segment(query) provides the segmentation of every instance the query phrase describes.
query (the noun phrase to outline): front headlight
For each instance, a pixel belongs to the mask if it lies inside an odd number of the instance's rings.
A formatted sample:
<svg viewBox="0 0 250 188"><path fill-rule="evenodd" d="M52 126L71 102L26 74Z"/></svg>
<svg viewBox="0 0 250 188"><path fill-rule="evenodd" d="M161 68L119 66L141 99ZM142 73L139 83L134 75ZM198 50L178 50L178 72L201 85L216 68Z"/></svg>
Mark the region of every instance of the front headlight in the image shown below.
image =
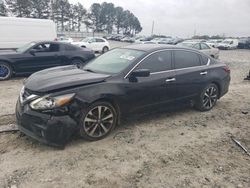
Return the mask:
<svg viewBox="0 0 250 188"><path fill-rule="evenodd" d="M47 110L57 108L69 103L69 101L70 103L75 95L74 93L72 94L68 94L54 97L46 96L39 98L30 103L30 107L35 110Z"/></svg>

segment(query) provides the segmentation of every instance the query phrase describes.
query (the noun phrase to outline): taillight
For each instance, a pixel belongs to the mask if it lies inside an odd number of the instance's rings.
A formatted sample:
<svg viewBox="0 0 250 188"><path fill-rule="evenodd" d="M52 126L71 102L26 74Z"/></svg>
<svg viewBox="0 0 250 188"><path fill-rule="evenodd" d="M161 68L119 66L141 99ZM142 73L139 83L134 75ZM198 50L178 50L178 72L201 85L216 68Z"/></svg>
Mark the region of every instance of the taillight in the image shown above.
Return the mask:
<svg viewBox="0 0 250 188"><path fill-rule="evenodd" d="M230 73L230 70L228 66L224 66L226 67L223 67L224 71L228 73Z"/></svg>

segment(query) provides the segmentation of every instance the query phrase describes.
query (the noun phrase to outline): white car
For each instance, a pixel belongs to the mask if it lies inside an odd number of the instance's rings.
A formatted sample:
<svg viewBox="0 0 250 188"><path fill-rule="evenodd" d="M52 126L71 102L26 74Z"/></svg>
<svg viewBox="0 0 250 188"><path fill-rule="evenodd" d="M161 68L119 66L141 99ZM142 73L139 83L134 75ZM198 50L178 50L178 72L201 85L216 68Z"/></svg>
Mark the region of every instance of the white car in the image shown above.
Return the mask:
<svg viewBox="0 0 250 188"><path fill-rule="evenodd" d="M212 39L214 40L210 40L205 43L208 44L210 46L215 47L213 48L218 48L219 43L220 43L224 40L222 39Z"/></svg>
<svg viewBox="0 0 250 188"><path fill-rule="evenodd" d="M69 38L62 36L58 38L57 37L56 41L61 42L68 43L72 43L73 41L73 39L71 38Z"/></svg>
<svg viewBox="0 0 250 188"><path fill-rule="evenodd" d="M205 54L214 58L217 59L219 58L219 49L215 48L212 47L203 42L186 41L183 42L178 44L180 46L182 46L194 48L204 53Z"/></svg>
<svg viewBox="0 0 250 188"><path fill-rule="evenodd" d="M218 44L218 48L220 49L227 50L232 49L236 49L238 47L238 43L239 43L238 39L225 39L225 40Z"/></svg>
<svg viewBox="0 0 250 188"><path fill-rule="evenodd" d="M109 42L106 39L98 37L87 37L87 38L80 40L82 41L76 42L72 42L72 44L80 47L87 48L91 49L96 52L100 52L104 53L108 51L110 48Z"/></svg>

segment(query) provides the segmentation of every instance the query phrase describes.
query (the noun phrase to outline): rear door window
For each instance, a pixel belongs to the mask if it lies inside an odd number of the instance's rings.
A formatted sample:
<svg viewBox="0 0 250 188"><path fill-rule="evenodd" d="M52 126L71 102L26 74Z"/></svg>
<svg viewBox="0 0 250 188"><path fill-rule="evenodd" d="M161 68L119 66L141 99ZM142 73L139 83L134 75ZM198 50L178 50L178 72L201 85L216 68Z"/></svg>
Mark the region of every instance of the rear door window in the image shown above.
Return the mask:
<svg viewBox="0 0 250 188"><path fill-rule="evenodd" d="M199 66L201 65L199 55L193 52L178 50L174 52L175 65L175 69L187 68L192 67Z"/></svg>
<svg viewBox="0 0 250 188"><path fill-rule="evenodd" d="M96 38L96 42L106 42L102 39Z"/></svg>
<svg viewBox="0 0 250 188"><path fill-rule="evenodd" d="M59 50L59 44L47 43L42 43L38 45L33 48L38 52L58 52Z"/></svg>
<svg viewBox="0 0 250 188"><path fill-rule="evenodd" d="M137 68L138 69L149 69L151 73L156 72L164 71L173 69L172 68L171 61L171 51L163 51L161 52L157 52L153 54L148 57L142 62L141 62Z"/></svg>
<svg viewBox="0 0 250 188"><path fill-rule="evenodd" d="M202 62L202 64L205 65L208 63L209 59L209 58L203 55L201 56Z"/></svg>

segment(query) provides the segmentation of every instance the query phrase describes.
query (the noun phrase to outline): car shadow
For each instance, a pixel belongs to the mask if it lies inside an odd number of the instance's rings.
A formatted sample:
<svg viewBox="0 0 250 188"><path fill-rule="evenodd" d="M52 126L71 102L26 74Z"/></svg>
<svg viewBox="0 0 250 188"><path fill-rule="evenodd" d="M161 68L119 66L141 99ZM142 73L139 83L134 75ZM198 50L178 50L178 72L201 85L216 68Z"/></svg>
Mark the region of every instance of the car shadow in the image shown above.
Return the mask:
<svg viewBox="0 0 250 188"><path fill-rule="evenodd" d="M133 129L136 129L135 124L139 124L141 125L145 123L164 118L167 118L175 115L176 114L184 113L194 109L192 107L190 104L184 104L169 108L164 107L158 108L151 108L146 111L147 112L140 113L140 112L127 116L121 120L120 124L112 131L110 135L103 139L114 139L116 135L129 129L133 131ZM80 137L78 133L75 133L70 139L68 143L67 143L65 147L69 147L81 145L89 143L90 141L85 140Z"/></svg>

